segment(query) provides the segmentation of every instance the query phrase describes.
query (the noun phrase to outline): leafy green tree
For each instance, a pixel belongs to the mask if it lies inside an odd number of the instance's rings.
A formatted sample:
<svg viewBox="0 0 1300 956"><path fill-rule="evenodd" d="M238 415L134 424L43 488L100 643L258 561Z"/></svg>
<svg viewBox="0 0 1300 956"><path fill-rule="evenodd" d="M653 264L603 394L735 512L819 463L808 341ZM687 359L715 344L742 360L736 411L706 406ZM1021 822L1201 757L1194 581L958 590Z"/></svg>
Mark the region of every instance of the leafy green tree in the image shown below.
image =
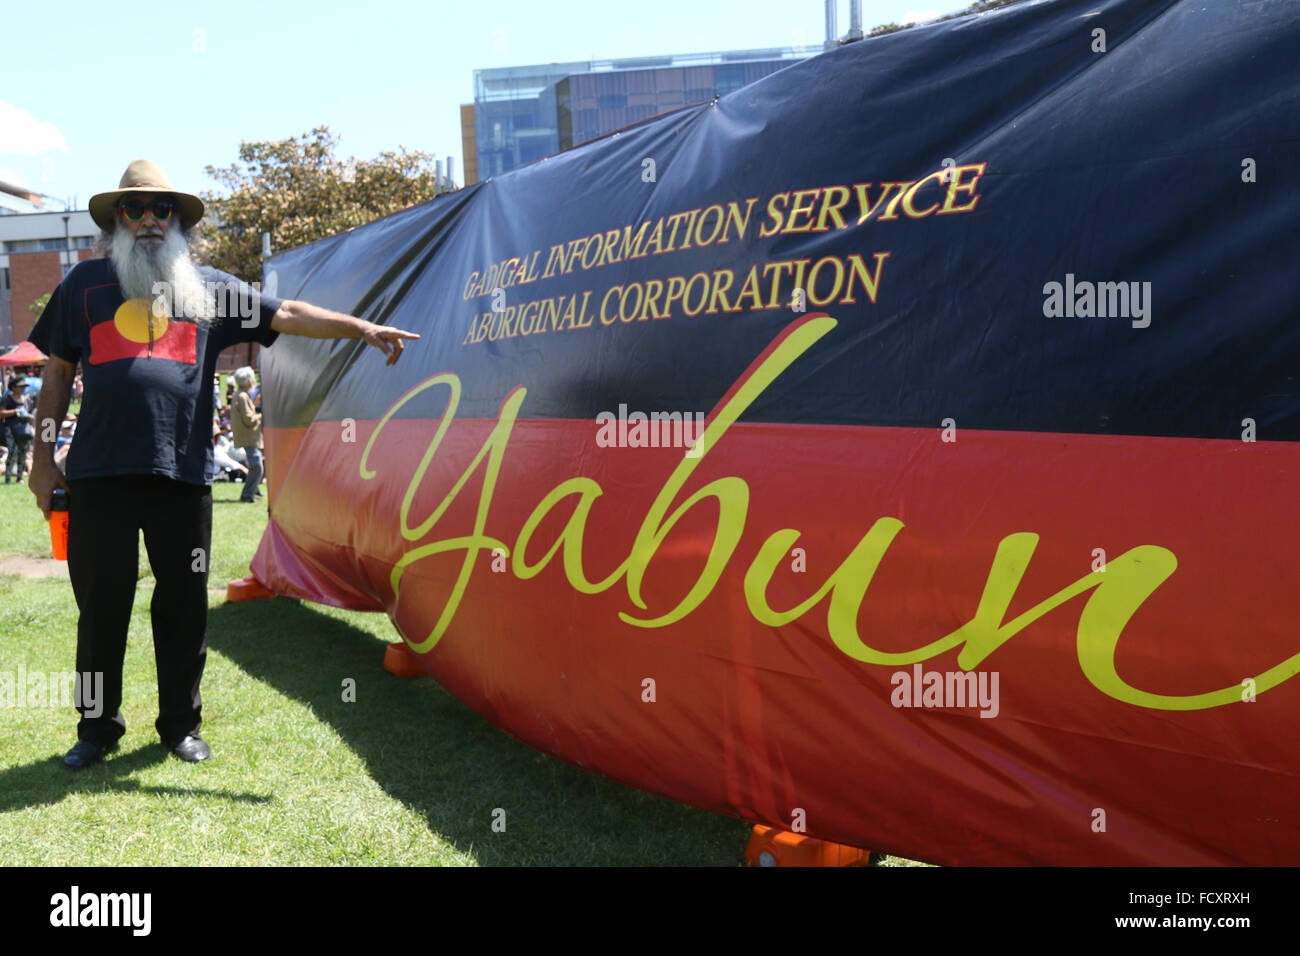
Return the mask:
<svg viewBox="0 0 1300 956"><path fill-rule="evenodd" d="M225 189L201 194L208 211L198 230L204 246L203 258L216 267L251 282L261 279L261 235L268 231L274 251L285 250L356 227L391 213L428 200L451 188L445 181L441 191L436 183L435 156L425 152L387 151L370 161L340 160L334 156L338 138L324 125L300 136L276 142L240 143L239 162L222 168L207 166L204 171Z"/></svg>
<svg viewBox="0 0 1300 956"><path fill-rule="evenodd" d="M39 319L43 312L51 296L51 293L46 293L41 296L28 305L29 310Z"/></svg>

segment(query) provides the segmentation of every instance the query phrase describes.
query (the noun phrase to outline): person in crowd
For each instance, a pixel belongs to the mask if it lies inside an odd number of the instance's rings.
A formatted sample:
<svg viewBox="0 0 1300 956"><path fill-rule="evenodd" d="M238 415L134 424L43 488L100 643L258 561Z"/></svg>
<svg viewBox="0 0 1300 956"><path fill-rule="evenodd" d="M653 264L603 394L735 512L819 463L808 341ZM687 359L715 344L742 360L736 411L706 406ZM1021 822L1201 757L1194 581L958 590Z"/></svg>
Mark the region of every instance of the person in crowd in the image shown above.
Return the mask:
<svg viewBox="0 0 1300 956"><path fill-rule="evenodd" d="M237 370L234 375L237 390L232 407L232 425L235 445L244 451L247 464L247 477L240 501L253 504L261 495L260 484L264 473L263 462L262 415L256 409L250 393L255 383L255 374L253 368L245 366Z"/></svg>
<svg viewBox="0 0 1300 956"><path fill-rule="evenodd" d="M75 430L75 415L71 413L62 423L56 441L56 453L72 440Z"/></svg>
<svg viewBox="0 0 1300 956"><path fill-rule="evenodd" d="M235 446L233 442L230 422L218 422L219 433L216 446L220 448L231 458L242 465L247 465L246 457L242 449Z"/></svg>
<svg viewBox="0 0 1300 956"><path fill-rule="evenodd" d="M224 436L219 426L214 422L213 435L214 453L214 461L213 480L223 477L230 481L241 480L247 476L248 470L245 466L230 456L229 451L231 447L229 439Z"/></svg>
<svg viewBox="0 0 1300 956"><path fill-rule="evenodd" d="M39 400L40 393L43 385L43 379L40 375L40 370L39 366L30 366L24 376L27 383L27 398L33 409L35 408Z"/></svg>
<svg viewBox="0 0 1300 956"><path fill-rule="evenodd" d="M56 449L54 455L54 460L61 473L66 473L66 460L71 448L72 439L75 432L75 417L70 415L68 419L62 423L59 434L56 440Z"/></svg>
<svg viewBox="0 0 1300 956"><path fill-rule="evenodd" d="M5 463L5 483L21 482L26 474L28 456L35 431L29 404L26 394L28 384L24 376L17 376L11 380L9 389L0 400L0 422L3 426L5 447L7 453Z"/></svg>

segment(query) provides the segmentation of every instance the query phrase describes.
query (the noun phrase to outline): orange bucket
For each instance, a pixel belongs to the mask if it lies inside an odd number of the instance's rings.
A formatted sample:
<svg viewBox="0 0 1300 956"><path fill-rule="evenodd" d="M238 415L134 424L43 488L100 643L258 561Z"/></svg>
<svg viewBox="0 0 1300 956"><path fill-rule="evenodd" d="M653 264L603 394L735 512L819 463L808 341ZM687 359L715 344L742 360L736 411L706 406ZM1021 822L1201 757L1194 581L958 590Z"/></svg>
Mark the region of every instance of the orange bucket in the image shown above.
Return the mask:
<svg viewBox="0 0 1300 956"><path fill-rule="evenodd" d="M69 519L68 504L68 493L63 489L57 489L53 494L50 507L49 522L53 559L67 561L67 554Z"/></svg>

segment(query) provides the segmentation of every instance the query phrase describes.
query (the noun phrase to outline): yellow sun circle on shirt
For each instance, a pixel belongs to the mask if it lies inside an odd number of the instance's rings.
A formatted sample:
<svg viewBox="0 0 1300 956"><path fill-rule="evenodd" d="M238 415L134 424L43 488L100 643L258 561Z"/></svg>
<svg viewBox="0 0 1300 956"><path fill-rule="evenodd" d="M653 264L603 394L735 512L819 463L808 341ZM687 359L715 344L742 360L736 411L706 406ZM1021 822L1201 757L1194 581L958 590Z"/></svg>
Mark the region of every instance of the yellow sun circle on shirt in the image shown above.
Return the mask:
<svg viewBox="0 0 1300 956"><path fill-rule="evenodd" d="M155 310L151 313L151 302L142 298L134 298L123 302L116 311L114 321L117 331L127 340L138 343L143 343L160 339L166 332L168 321L166 315ZM150 331L151 317L153 327L151 336Z"/></svg>

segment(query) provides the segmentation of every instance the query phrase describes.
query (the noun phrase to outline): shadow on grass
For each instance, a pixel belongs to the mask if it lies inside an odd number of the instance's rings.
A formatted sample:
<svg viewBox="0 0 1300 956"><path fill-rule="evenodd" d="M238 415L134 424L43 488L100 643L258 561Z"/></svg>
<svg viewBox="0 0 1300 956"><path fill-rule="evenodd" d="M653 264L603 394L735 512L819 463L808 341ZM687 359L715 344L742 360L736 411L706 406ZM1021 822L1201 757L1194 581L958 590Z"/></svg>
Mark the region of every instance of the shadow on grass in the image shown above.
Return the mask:
<svg viewBox="0 0 1300 956"><path fill-rule="evenodd" d="M62 752L46 759L0 771L0 813L45 805L55 805L71 793L139 793L176 796L206 796L247 803L267 803L274 799L265 795L233 793L229 791L187 787L167 787L148 785L127 778L140 770L168 759L168 753L155 743L141 746L129 752L113 751L103 762L75 772L62 766Z"/></svg>
<svg viewBox="0 0 1300 956"><path fill-rule="evenodd" d="M399 679L382 670L383 645L367 633L296 601L276 599L222 605L209 614L208 643L250 675L309 706L345 740L384 791L421 814L432 832L484 865L607 864L739 865L750 825L644 793L550 759L502 733L428 678ZM343 702L341 689L346 678L356 680L356 703ZM493 832L494 811L505 810L506 832Z"/></svg>

